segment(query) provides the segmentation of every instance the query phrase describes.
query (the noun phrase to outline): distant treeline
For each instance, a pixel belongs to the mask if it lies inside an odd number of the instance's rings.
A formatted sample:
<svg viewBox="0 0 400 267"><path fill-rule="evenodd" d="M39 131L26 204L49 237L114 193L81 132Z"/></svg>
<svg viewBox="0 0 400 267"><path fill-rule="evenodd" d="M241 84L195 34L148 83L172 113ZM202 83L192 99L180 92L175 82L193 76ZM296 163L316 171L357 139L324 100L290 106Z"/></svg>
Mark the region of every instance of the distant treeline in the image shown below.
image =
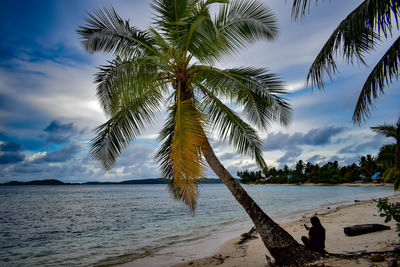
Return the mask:
<svg viewBox="0 0 400 267"><path fill-rule="evenodd" d="M17 186L22 185L104 185L127 184L166 184L169 182L168 181L162 178L153 178L153 179L131 180L124 181L118 182L95 182L73 183L65 183L61 181L55 179L39 180L28 181L28 182L13 181L5 183L0 183L0 187L2 185L13 185ZM200 182L202 184L216 184L221 183L223 182L219 179L206 179Z"/></svg>
<svg viewBox="0 0 400 267"><path fill-rule="evenodd" d="M334 184L359 181L370 182L375 174L380 173L380 175L375 175L375 180L382 180L380 178L387 168L378 157L367 155L360 158L359 163L346 166L339 166L338 161L329 162L321 166L300 160L296 164L294 169L290 169L286 164L283 169L269 168L265 168L262 170L253 172L247 170L236 173L240 178L242 183L247 184L262 184L273 183L284 184L289 183L293 184L304 183L321 183ZM385 182L393 182L388 177ZM386 178L384 174L382 178Z"/></svg>

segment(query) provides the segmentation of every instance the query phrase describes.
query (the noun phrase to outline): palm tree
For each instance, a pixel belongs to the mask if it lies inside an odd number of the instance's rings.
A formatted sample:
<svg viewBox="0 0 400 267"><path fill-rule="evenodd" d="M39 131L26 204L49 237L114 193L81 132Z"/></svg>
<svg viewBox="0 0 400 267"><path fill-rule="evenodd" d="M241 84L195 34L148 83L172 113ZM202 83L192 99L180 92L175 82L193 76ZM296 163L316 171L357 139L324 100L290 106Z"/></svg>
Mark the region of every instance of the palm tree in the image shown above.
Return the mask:
<svg viewBox="0 0 400 267"><path fill-rule="evenodd" d="M275 18L269 9L262 4L252 0L235 0L230 3L226 0L153 0L152 5L155 12L154 25L147 30L131 27L128 21L121 19L113 8L95 11L87 16L87 24L77 30L88 53L99 52L112 53L116 58L107 65L101 66L96 78L98 99L109 120L97 128L97 135L92 141L91 154L102 163L105 169L109 170L127 145L141 133L146 126L152 123L155 115L166 109L167 119L159 135L161 145L156 155L163 177L169 181L168 188L173 197L184 202L194 211L198 194L198 182L203 179L206 162L228 188L253 221L265 245L278 263L283 265L312 259L316 256L308 251L269 217L263 211L220 163L209 142L213 132L234 146L238 152L252 157L261 168L266 166L262 154L262 143L255 129L249 123L255 125L258 129L265 130L271 121L277 121L284 125L288 124L291 110L289 104L277 94L285 93L283 83L273 74L264 69L247 67L221 69L214 66L223 56L231 55L257 40L271 40L276 37L278 30ZM230 101L243 108L242 113L248 122L223 102ZM210 5L220 3L219 12L212 18L210 14Z"/></svg>
<svg viewBox="0 0 400 267"><path fill-rule="evenodd" d="M400 116L396 124L397 125L391 124L385 124L373 127L371 127L372 131L376 132L380 134L390 138L394 138L396 140L395 149L394 164L396 169L400 171Z"/></svg>
<svg viewBox="0 0 400 267"><path fill-rule="evenodd" d="M391 38L394 24L399 30L400 0L364 0L361 4L350 13L336 28L322 48L312 64L307 75L306 84L316 86L320 89L324 89L324 74L327 74L330 78L337 73L337 66L333 56L340 52L348 63L353 63L355 60L364 65L367 64L364 58L365 55L373 51L380 44L382 40ZM369 75L362 88L353 114L353 122L360 124L370 115L370 109L373 105L372 100L378 98L380 94L384 94L384 89L392 83L393 79L398 77L399 73L400 47L400 37L398 37L387 50L380 60L376 64ZM292 16L295 20L300 16L304 16L306 12L310 7L310 0L294 0L292 7Z"/></svg>
<svg viewBox="0 0 400 267"><path fill-rule="evenodd" d="M389 144L387 145L383 145L380 149L376 160L379 165L384 169L386 169L393 168L395 160L394 158L395 154L395 150L396 144Z"/></svg>
<svg viewBox="0 0 400 267"><path fill-rule="evenodd" d="M359 161L360 168L362 172L365 176L367 178L371 178L374 173L376 172L377 166L374 158L369 154L366 157L364 156L361 157Z"/></svg>

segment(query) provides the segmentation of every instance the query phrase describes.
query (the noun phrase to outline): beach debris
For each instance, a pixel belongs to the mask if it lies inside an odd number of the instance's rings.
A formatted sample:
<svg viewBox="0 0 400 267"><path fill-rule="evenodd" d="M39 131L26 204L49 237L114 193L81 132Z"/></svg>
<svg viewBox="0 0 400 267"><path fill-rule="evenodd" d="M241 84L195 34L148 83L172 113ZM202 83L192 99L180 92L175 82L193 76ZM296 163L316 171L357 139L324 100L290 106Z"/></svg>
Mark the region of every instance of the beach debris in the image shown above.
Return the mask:
<svg viewBox="0 0 400 267"><path fill-rule="evenodd" d="M354 200L354 202L362 202L359 200Z"/></svg>
<svg viewBox="0 0 400 267"><path fill-rule="evenodd" d="M390 228L391 227L380 224L361 224L359 225L355 225L347 227L344 228L344 233L349 236L355 236L384 230L389 230Z"/></svg>
<svg viewBox="0 0 400 267"><path fill-rule="evenodd" d="M248 241L252 239L257 239L258 237L256 235L256 230L255 225L249 232L245 233L244 233L241 235L241 239L236 243L239 245L240 245L247 242Z"/></svg>
<svg viewBox="0 0 400 267"><path fill-rule="evenodd" d="M385 260L385 257L383 255L377 254L373 254L370 256L370 260L373 262L380 262Z"/></svg>

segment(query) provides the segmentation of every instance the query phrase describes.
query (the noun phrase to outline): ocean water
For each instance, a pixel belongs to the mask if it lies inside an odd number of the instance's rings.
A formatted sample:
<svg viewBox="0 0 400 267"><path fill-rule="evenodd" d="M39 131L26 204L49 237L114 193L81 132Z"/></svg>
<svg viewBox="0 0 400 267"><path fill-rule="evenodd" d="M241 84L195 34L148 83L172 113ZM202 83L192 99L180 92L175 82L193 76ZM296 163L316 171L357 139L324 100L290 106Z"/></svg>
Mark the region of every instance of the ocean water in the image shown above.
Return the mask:
<svg viewBox="0 0 400 267"><path fill-rule="evenodd" d="M172 251L182 251L190 245L199 246L212 239L222 240L223 233L232 233L251 225L251 221L223 184L208 184L200 186L200 196L195 214L190 213L187 207L171 198L164 185L110 185L66 186L0 186L0 266L97 266L118 264L161 254L168 249L168 255L163 257L173 259L165 265L175 262L182 255L174 256ZM378 197L393 195L393 188L380 186L372 187L319 186L243 186L268 215L279 222L323 207L352 202L356 199L365 200ZM202 253L211 253L211 250L202 250ZM199 251L196 256L202 255Z"/></svg>

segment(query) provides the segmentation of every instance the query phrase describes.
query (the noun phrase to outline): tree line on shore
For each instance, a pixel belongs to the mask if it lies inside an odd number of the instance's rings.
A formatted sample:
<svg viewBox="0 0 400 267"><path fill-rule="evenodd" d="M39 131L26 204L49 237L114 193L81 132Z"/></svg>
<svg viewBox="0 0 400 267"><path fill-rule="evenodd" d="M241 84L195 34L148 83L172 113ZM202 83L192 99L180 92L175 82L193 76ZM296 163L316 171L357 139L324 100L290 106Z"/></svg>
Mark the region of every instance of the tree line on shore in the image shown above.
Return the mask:
<svg viewBox="0 0 400 267"><path fill-rule="evenodd" d="M263 184L276 183L280 184L319 183L335 184L359 181L372 182L373 176L379 172L380 174L376 175L377 181L394 182L395 177L392 173L395 150L395 143L381 146L378 156L368 155L360 157L358 164L354 163L350 165L340 166L338 161L330 161L322 165L305 162L302 159L296 162L294 169L289 168L286 164L281 170L274 167L270 168L266 167L258 171L250 171L246 170L237 172L238 177L240 177L242 183L247 184Z"/></svg>

